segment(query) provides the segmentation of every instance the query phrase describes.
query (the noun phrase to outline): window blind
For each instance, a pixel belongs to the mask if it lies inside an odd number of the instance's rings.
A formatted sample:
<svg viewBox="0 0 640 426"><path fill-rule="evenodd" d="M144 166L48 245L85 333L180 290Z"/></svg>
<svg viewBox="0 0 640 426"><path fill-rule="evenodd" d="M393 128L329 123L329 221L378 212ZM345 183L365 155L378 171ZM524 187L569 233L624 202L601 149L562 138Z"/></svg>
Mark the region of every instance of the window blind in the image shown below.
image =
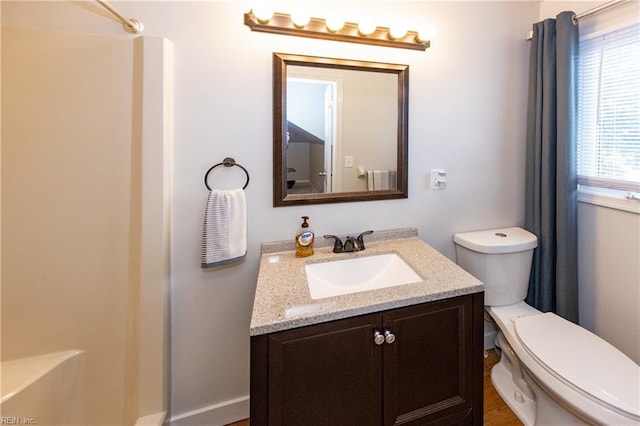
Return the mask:
<svg viewBox="0 0 640 426"><path fill-rule="evenodd" d="M578 71L578 112L577 116L578 160L578 180L580 184L631 191L640 191L640 23L636 23L611 31L601 31L597 34L581 35Z"/></svg>

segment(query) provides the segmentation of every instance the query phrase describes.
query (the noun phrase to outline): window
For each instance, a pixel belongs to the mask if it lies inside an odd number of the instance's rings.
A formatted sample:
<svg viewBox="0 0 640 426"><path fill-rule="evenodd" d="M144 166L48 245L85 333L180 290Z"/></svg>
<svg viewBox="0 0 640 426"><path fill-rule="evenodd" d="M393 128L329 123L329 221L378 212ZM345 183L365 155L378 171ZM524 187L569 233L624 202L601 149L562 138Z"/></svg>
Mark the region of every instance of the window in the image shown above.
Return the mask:
<svg viewBox="0 0 640 426"><path fill-rule="evenodd" d="M582 185L631 192L640 192L640 24L636 18L632 24L617 25L614 29L599 26L597 32L588 26L584 32L581 24L580 53L578 72L578 119L577 126L578 148L578 182Z"/></svg>

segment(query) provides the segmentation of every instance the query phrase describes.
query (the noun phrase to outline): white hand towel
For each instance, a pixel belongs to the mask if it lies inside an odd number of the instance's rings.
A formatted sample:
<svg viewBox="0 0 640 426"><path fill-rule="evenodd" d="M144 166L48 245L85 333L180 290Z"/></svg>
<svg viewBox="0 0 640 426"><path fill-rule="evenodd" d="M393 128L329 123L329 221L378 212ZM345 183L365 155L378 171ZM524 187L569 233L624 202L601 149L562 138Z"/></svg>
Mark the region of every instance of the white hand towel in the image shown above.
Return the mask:
<svg viewBox="0 0 640 426"><path fill-rule="evenodd" d="M374 190L390 190L389 183L389 170L373 170L374 180Z"/></svg>
<svg viewBox="0 0 640 426"><path fill-rule="evenodd" d="M367 186L367 191L382 190L392 190L397 188L397 179L395 170L366 170Z"/></svg>
<svg viewBox="0 0 640 426"><path fill-rule="evenodd" d="M368 170L366 171L367 179L367 188L370 192L371 191L375 190L373 175L373 171L372 170Z"/></svg>
<svg viewBox="0 0 640 426"><path fill-rule="evenodd" d="M203 226L201 264L202 268L222 265L242 259L246 254L247 249L246 214L246 202L244 190L240 189L226 190L214 190L210 191L207 201Z"/></svg>
<svg viewBox="0 0 640 426"><path fill-rule="evenodd" d="M389 189L397 189L397 174L395 170L389 170Z"/></svg>

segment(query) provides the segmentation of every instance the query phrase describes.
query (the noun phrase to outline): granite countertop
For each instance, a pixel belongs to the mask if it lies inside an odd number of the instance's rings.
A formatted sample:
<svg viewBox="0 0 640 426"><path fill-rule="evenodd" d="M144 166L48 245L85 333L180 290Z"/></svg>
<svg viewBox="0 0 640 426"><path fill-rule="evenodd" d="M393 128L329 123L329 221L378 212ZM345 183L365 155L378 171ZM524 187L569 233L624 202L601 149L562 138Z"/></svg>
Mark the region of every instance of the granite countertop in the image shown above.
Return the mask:
<svg viewBox="0 0 640 426"><path fill-rule="evenodd" d="M335 254L329 241L316 238L315 255L304 258L296 258L293 242L263 243L261 259L250 327L250 336L258 335L360 315L483 291L483 284L443 255L418 238L417 230L413 228L379 231L365 237L366 250L360 252ZM304 267L306 263L336 260L384 253L396 253L420 275L424 281L403 285L314 300L310 296Z"/></svg>

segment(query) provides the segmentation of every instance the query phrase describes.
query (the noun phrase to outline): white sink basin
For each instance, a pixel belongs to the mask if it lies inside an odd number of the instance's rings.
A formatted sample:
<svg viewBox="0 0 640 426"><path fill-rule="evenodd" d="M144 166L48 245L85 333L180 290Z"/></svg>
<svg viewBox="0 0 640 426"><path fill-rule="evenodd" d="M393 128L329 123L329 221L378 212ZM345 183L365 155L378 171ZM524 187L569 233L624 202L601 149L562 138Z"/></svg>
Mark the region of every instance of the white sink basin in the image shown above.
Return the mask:
<svg viewBox="0 0 640 426"><path fill-rule="evenodd" d="M318 299L401 285L424 281L417 273L395 253L376 255L310 264L304 265L308 284L312 299Z"/></svg>

